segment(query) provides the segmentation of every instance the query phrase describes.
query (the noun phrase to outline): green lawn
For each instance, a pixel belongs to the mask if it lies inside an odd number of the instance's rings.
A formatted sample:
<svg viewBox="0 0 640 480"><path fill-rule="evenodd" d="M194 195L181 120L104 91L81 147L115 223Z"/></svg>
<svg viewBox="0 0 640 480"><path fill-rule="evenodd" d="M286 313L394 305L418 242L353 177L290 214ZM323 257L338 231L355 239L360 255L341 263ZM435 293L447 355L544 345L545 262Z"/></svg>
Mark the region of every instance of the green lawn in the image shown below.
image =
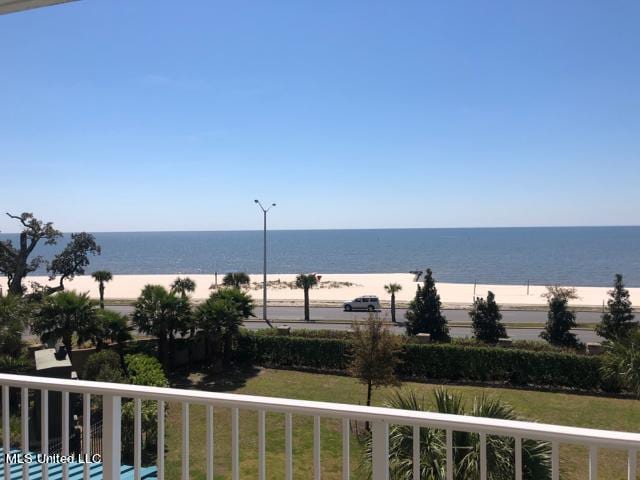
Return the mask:
<svg viewBox="0 0 640 480"><path fill-rule="evenodd" d="M455 386L450 389L462 392L469 401L476 395L485 393L497 396L513 405L522 416L540 422L615 430L640 431L640 402L634 400L507 389ZM196 388L247 394L358 404L364 402L365 388L352 378L347 377L265 369L256 371L248 375L238 374L232 381L196 376L190 377ZM312 478L312 418L294 416L293 448L294 452L294 477L303 479ZM249 411L240 411L241 478L257 478L257 413ZM284 415L267 414L267 478L283 479L284 463ZM339 422L327 419L322 421L322 451L323 479L341 479L341 439ZM205 408L193 405L190 409L190 459L191 479L205 479ZM220 408L215 414L215 459L217 478L230 478L230 412ZM170 403L167 422L167 478L180 478L181 426L181 406ZM563 479L588 479L586 448L564 444L561 451ZM626 478L626 453L602 451L599 460L600 478L611 480ZM358 442L352 438L351 447L352 478L360 478L357 468L360 452ZM428 396L437 385L406 383L401 388L411 388ZM391 389L386 389L375 392L374 403L380 404ZM185 385L186 379L178 379L178 384Z"/></svg>

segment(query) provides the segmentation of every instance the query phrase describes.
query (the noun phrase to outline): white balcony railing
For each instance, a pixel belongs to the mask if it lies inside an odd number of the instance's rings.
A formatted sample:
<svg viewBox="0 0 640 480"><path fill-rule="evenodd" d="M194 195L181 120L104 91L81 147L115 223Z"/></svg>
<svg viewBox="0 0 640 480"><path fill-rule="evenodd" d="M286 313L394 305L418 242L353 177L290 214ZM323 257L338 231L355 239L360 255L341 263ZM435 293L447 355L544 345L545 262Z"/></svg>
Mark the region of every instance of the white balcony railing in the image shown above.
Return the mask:
<svg viewBox="0 0 640 480"><path fill-rule="evenodd" d="M49 417L48 392L62 392L61 412L62 426L62 453L69 453L69 393L81 394L83 398L83 421L85 432L90 428L90 397L97 396L102 398L103 420L103 479L110 480L120 479L121 457L121 398L134 398L134 478L141 478L141 400L158 401L157 479L165 479L164 457L165 453L165 402L176 402L182 404L182 480L189 478L189 404L206 405L206 470L208 479L214 479L213 408L222 407L231 409L231 475L234 480L239 480L240 439L239 422L240 410L258 411L258 467L260 480L269 479L265 459L266 435L265 418L266 412L277 412L285 415L285 479L292 480L293 474L292 415L313 417L313 470L315 479L320 479L321 465L321 447L320 418L342 419L342 479L350 479L349 450L350 421L370 422L372 427L373 461L373 480L389 479L388 448L389 425L399 424L413 426L414 478L419 478L419 427L437 428L446 431L447 456L446 461L446 479L453 480L453 431L477 432L480 436L480 479L487 480L486 435L512 436L515 440L515 479L522 479L522 440L527 439L550 441L552 446L552 479L559 479L560 443L580 444L589 447L589 479L597 479L598 448L624 449L628 455L628 480L636 480L637 454L640 447L640 434L569 427L554 425L382 408L320 402L164 388L0 374L2 390L2 414L3 452L10 452L9 388L21 389L21 441L23 452L29 449L29 429L28 400L30 391L39 391L41 396L41 430L40 451L47 454ZM82 448L84 454L91 454L89 440L85 435ZM84 466L84 479L89 480L89 466ZM62 478L68 478L68 467L62 471ZM25 465L22 478L28 478L28 469Z"/></svg>

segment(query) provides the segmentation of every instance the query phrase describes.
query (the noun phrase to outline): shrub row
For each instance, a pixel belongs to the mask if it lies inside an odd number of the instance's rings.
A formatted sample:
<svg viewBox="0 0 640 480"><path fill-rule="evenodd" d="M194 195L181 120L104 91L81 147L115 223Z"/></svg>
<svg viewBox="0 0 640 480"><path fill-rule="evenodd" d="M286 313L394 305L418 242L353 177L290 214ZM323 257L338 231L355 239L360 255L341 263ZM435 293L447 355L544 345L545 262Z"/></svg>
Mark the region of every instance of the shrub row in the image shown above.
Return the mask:
<svg viewBox="0 0 640 480"><path fill-rule="evenodd" d="M569 353L523 350L514 348L476 347L451 344L420 344L406 343L403 348L397 372L402 378L423 381L433 380L483 382L499 382L515 385L530 385L576 389L594 391L613 388L604 382L600 373L600 358ZM236 354L238 360L269 367L300 368L331 372L346 370L349 360L350 341L341 339L311 338L295 336L278 336L249 332L244 332L238 340Z"/></svg>
<svg viewBox="0 0 640 480"><path fill-rule="evenodd" d="M587 390L599 390L605 387L600 372L600 360L595 357L565 353L528 351L514 348L474 347L439 344L428 345L408 344L403 348L402 359L398 368L398 374L407 378L446 380L456 381L501 382L516 385L533 385L559 387Z"/></svg>
<svg viewBox="0 0 640 480"><path fill-rule="evenodd" d="M513 340L513 347L517 349L533 351L538 351L562 353L577 353L581 354L585 352L554 346L543 340ZM291 329L290 336L309 338L328 338L335 339L350 340L350 332L345 330L336 330L320 329L316 330L308 329L297 329ZM474 347L487 347L487 344L474 338L451 338L451 345ZM270 336L276 336L280 333L275 329L264 329L254 331L255 335ZM413 337L409 337L409 342L413 341Z"/></svg>
<svg viewBox="0 0 640 480"><path fill-rule="evenodd" d="M337 339L348 340L350 337L350 332L346 330L317 329L307 329L295 328L290 331L290 336L308 338ZM260 330L252 330L254 331L245 330L245 332L250 332L256 335L263 336L278 336L279 332L275 329L262 329Z"/></svg>
<svg viewBox="0 0 640 480"><path fill-rule="evenodd" d="M348 363L347 351L349 344L346 340L263 335L250 332L245 332L238 338L236 354L236 358L241 361L269 367L296 368L307 368L330 372L335 371L346 370Z"/></svg>
<svg viewBox="0 0 640 480"><path fill-rule="evenodd" d="M521 350L544 352L567 353L574 354L583 354L586 352L566 347L561 347L553 345L543 340L512 340L512 347ZM472 347L493 347L496 345L489 345L475 338L451 338L451 344L454 345Z"/></svg>

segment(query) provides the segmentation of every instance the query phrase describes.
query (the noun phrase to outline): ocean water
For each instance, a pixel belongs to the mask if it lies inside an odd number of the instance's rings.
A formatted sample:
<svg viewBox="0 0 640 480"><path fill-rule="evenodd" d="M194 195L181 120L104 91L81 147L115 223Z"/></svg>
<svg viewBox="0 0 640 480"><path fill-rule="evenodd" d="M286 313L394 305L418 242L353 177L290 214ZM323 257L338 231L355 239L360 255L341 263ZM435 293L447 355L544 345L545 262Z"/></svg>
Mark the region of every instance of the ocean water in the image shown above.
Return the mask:
<svg viewBox="0 0 640 480"><path fill-rule="evenodd" d="M366 273L403 272L431 267L437 280L446 282L512 284L548 284L609 286L615 273L623 273L628 286L640 287L640 227L553 227L545 228L403 229L270 231L268 235L268 272L273 273L317 272L322 273ZM106 268L116 274L173 274L242 271L254 273L262 272L262 231L227 231L223 232L163 232L95 233L104 253L92 259L88 272ZM38 248L37 253L49 258L65 244L63 239L57 247ZM17 235L0 234L0 237L16 239Z"/></svg>

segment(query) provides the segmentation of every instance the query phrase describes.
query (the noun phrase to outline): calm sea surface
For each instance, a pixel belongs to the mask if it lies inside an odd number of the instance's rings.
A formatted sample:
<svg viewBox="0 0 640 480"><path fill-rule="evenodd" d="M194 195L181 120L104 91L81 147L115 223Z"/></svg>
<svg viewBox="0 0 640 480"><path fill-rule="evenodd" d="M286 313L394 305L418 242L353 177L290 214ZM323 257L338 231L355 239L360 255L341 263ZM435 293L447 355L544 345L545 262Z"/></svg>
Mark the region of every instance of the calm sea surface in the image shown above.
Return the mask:
<svg viewBox="0 0 640 480"><path fill-rule="evenodd" d="M533 284L551 284L609 286L615 273L623 273L628 286L640 286L640 227L569 227L561 228L439 229L337 230L269 231L269 273L319 272L326 273L406 272L431 266L438 281L468 283L525 284L528 280ZM240 231L236 232L161 232L139 233L96 233L103 250L102 256L93 258L88 271L107 269L116 274L149 274L204 273L235 271L262 272L262 231ZM41 248L36 252L48 258L59 249L60 246ZM15 240L17 235L1 235Z"/></svg>

